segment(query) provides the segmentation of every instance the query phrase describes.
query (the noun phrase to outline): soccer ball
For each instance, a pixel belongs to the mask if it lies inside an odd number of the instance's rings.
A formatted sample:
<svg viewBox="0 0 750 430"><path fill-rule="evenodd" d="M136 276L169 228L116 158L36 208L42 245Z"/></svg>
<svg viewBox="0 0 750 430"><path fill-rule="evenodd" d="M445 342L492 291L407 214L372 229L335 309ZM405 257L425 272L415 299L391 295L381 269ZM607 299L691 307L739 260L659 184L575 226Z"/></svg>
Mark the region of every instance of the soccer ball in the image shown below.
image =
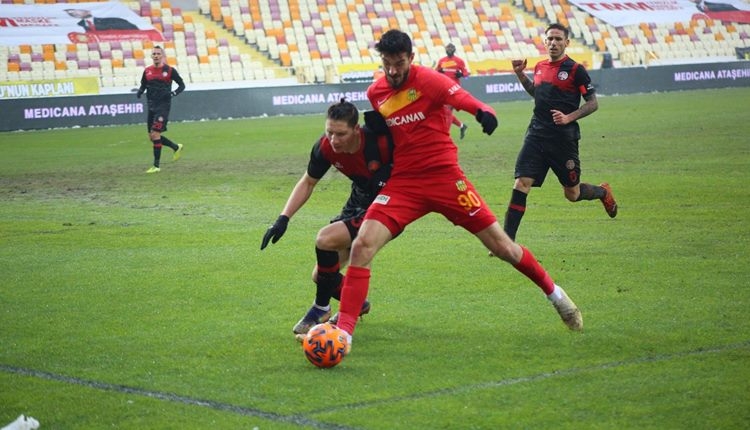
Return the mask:
<svg viewBox="0 0 750 430"><path fill-rule="evenodd" d="M347 351L348 345L347 337L344 331L329 323L322 323L312 327L308 332L302 343L304 352L307 359L314 365L321 368L329 368L335 366L340 363Z"/></svg>

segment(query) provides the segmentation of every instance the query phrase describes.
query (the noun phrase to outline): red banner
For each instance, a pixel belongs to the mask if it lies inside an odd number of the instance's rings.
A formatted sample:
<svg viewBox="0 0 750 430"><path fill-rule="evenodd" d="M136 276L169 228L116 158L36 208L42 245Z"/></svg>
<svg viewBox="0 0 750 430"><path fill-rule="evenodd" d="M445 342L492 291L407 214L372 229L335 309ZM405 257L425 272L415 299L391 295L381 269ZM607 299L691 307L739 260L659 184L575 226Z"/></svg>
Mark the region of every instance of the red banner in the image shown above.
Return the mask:
<svg viewBox="0 0 750 430"><path fill-rule="evenodd" d="M148 18L141 17L124 4L117 2L95 2L91 3L23 4L0 4L0 40L4 45L85 43L90 42L132 40L141 40L164 41L163 36L153 26Z"/></svg>

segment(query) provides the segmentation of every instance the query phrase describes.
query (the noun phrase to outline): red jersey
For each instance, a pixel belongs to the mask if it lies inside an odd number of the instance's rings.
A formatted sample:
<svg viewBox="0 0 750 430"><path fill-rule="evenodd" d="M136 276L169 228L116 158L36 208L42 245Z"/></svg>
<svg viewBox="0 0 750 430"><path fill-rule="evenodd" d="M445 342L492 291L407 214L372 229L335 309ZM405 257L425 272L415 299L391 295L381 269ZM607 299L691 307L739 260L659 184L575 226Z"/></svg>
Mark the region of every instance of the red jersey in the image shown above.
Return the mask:
<svg viewBox="0 0 750 430"><path fill-rule="evenodd" d="M370 185L370 181L376 171L383 165L391 164L392 151L389 137L376 135L365 127L361 127L359 136L361 144L355 153L335 153L331 147L329 138L325 135L321 136L312 147L306 174L313 178L321 179L332 166L338 170L352 181L351 194L342 213L347 213L366 210L377 194Z"/></svg>
<svg viewBox="0 0 750 430"><path fill-rule="evenodd" d="M463 59L460 58L454 55L455 56L447 56L438 60L436 67L437 71L444 74L457 83L459 82L461 77L467 77L470 73ZM456 75L460 71L460 77Z"/></svg>
<svg viewBox="0 0 750 430"><path fill-rule="evenodd" d="M407 79L399 89L393 89L385 78L373 83L367 90L367 95L372 105L385 119L394 141L393 166L391 177L402 176L419 177L433 169L448 167L458 167L457 148L450 136L451 112L444 107L448 105L474 115L479 109L496 114L491 107L480 101L447 77L428 67L411 65Z"/></svg>

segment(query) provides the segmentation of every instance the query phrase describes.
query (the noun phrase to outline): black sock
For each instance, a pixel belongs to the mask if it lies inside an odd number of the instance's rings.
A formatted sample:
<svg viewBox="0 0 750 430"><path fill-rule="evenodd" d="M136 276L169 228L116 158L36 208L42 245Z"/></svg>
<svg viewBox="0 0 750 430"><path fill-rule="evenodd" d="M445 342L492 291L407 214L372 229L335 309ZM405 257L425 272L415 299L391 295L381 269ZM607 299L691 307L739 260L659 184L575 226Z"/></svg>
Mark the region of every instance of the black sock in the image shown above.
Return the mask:
<svg viewBox="0 0 750 430"><path fill-rule="evenodd" d="M153 165L158 168L160 164L160 159L162 147L162 142L161 138L156 140L152 140L153 147L154 163Z"/></svg>
<svg viewBox="0 0 750 430"><path fill-rule="evenodd" d="M594 200L603 198L606 194L606 190L604 188L586 183L581 183L579 187L580 191L579 196L576 201L587 200Z"/></svg>
<svg viewBox="0 0 750 430"><path fill-rule="evenodd" d="M339 260L339 255L337 251L328 251L320 249L316 247L317 271L317 286L315 303L320 306L328 306L332 296L340 301L340 293L338 289L343 279L343 275L339 272L340 265Z"/></svg>
<svg viewBox="0 0 750 430"><path fill-rule="evenodd" d="M340 292L339 288L343 280L343 275L338 271L336 272L318 272L317 277L317 285L315 303L319 306L327 307L330 303L330 299L333 298L340 301Z"/></svg>
<svg viewBox="0 0 750 430"><path fill-rule="evenodd" d="M504 225L504 229L511 239L515 240L516 235L526 208L527 194L513 188L511 200L505 215Z"/></svg>
<svg viewBox="0 0 750 430"><path fill-rule="evenodd" d="M170 148L175 151L179 148L178 145L173 142L165 136L162 135L161 138L162 143Z"/></svg>

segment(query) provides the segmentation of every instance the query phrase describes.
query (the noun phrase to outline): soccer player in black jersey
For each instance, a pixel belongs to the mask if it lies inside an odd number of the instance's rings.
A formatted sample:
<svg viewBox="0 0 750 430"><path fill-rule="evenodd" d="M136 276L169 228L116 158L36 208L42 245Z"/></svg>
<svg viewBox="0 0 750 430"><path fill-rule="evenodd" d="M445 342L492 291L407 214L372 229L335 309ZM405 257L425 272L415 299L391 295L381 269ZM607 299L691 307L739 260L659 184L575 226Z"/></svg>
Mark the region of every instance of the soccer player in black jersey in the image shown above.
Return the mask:
<svg viewBox="0 0 750 430"><path fill-rule="evenodd" d="M544 42L549 58L539 62L535 67L532 81L524 72L528 60L512 60L513 69L524 88L534 99L535 107L515 167L515 181L510 202L505 216L504 229L509 236L514 239L525 211L527 196L532 187L541 187L550 168L554 172L563 188L566 199L572 202L587 200L600 200L609 216L613 218L617 215L617 205L609 185L605 182L598 186L580 182L581 170L578 145L580 137L578 121L596 111L598 107L595 89L585 68L566 55L565 51L570 42L568 29L561 24L553 23L546 29Z"/></svg>
<svg viewBox="0 0 750 430"><path fill-rule="evenodd" d="M147 127L150 139L153 145L154 162L152 167L148 169L146 173L156 173L160 171L160 162L162 146L166 145L174 151L173 160L177 161L181 155L183 145L174 143L162 134L167 130L167 124L171 106L171 98L181 93L185 88L184 82L176 69L165 63L164 50L159 46L153 46L151 57L154 65L146 67L141 78L141 85L137 92L138 99L146 92L148 105ZM172 87L173 82L179 86L173 91Z"/></svg>
<svg viewBox="0 0 750 430"><path fill-rule="evenodd" d="M328 109L324 135L319 138L312 148L307 169L293 189L279 217L267 230L263 237L260 250L265 249L269 242L276 243L286 231L289 220L308 200L320 180L332 166L338 170L352 181L350 195L340 214L318 232L315 246L317 264L313 272L313 280L317 286L315 299L312 306L293 328L293 333L300 342L312 326L330 319L334 323L338 315L331 316L330 301L332 297L340 300L340 290L343 279L340 269L348 260L350 247L359 230L364 214L390 175L393 145L384 123L379 127L367 119L372 112L366 113L366 126L359 127L359 113L355 105L342 99ZM359 312L360 316L370 311L370 304L365 300Z"/></svg>

